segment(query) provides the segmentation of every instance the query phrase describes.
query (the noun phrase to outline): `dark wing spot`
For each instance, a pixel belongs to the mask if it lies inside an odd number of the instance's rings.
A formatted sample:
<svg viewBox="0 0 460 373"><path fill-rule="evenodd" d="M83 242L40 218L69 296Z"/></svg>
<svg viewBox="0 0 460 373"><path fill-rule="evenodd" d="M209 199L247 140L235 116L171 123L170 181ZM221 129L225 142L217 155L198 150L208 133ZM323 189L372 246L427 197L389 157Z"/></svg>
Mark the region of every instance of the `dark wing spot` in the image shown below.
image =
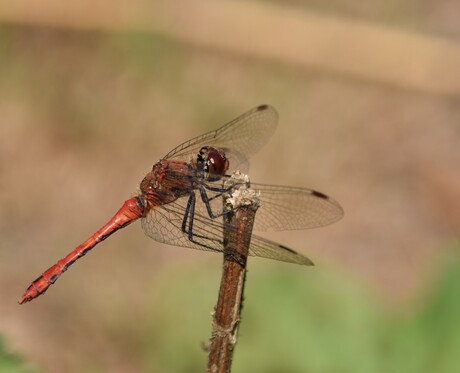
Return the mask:
<svg viewBox="0 0 460 373"><path fill-rule="evenodd" d="M298 253L293 250L285 246L280 244L279 247L286 250L286 251L290 252L294 254L296 254Z"/></svg>
<svg viewBox="0 0 460 373"><path fill-rule="evenodd" d="M325 199L329 199L329 197L324 194L320 192L316 191L313 190L312 192L312 196L313 195L317 197Z"/></svg>
<svg viewBox="0 0 460 373"><path fill-rule="evenodd" d="M269 105L263 104L265 105L261 105L257 107L257 110L260 111L267 110L269 107Z"/></svg>

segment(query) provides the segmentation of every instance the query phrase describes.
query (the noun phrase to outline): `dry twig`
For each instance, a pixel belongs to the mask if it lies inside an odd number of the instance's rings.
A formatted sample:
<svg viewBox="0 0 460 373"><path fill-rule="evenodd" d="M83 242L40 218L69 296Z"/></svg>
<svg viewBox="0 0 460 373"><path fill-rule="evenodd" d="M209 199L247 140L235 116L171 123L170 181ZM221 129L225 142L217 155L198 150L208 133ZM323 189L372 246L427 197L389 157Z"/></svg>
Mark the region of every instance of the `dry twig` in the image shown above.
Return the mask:
<svg viewBox="0 0 460 373"><path fill-rule="evenodd" d="M246 175L236 174L234 177L245 182L232 189L230 194L224 197L224 204L233 210L224 215L224 253L223 271L218 299L213 318L213 327L208 360L208 372L217 373L230 372L233 352L237 339L237 332L240 320L246 271L246 265L253 224L258 206L258 199L256 194L248 188L249 182Z"/></svg>

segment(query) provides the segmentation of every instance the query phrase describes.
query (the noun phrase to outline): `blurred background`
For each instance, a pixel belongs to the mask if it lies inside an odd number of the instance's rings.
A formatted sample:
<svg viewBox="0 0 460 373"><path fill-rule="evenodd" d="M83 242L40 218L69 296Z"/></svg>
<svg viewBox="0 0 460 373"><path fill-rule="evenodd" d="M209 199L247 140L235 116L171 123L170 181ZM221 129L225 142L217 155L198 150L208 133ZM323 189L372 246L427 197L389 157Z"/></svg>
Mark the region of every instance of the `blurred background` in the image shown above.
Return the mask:
<svg viewBox="0 0 460 373"><path fill-rule="evenodd" d="M242 319L233 372L460 372L460 263L459 259L460 203L460 3L451 0L428 2L419 0L355 2L349 0L323 1L202 1L177 5L164 1L68 1L0 2L0 340L0 372L199 372L207 365L203 347L211 333L211 313L217 298L222 258L218 255L162 245L144 236L138 222L115 234L65 274L45 296L20 307L16 301L33 279L97 230L137 189L139 183L154 163L180 142L215 128L259 104L273 104L280 113L279 128L268 145L252 159L250 176L253 181L313 188L335 197L345 208L345 219L324 229L264 235L307 254L317 266L308 268L251 257Z"/></svg>

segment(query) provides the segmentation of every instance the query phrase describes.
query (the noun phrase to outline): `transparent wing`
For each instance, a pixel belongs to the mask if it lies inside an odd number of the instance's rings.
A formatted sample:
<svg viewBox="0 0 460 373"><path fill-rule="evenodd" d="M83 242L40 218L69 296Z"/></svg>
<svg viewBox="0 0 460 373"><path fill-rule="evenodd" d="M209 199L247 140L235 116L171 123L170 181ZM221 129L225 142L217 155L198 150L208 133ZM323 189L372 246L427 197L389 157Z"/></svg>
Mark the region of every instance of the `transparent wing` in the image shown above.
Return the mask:
<svg viewBox="0 0 460 373"><path fill-rule="evenodd" d="M341 219L344 215L344 211L338 202L322 193L311 189L281 186L251 183L251 188L259 192L260 206L257 212L255 221L254 230L259 231L266 231L271 230L275 231L305 229L315 228L331 224Z"/></svg>
<svg viewBox="0 0 460 373"><path fill-rule="evenodd" d="M254 231L277 231L307 229L325 226L333 223L343 218L344 212L339 203L332 198L320 192L311 189L283 186L251 183L251 189L255 190L259 195L260 205L257 211L254 226ZM223 183L230 185L233 180L230 176L225 176L211 186L217 187ZM212 202L215 203L212 210L219 212L222 210L222 198L217 198ZM206 208L203 203L197 204L196 209L200 214L206 215Z"/></svg>
<svg viewBox="0 0 460 373"><path fill-rule="evenodd" d="M224 149L227 157L229 160L231 169L236 169L247 170L248 166L248 158L255 154L268 140L273 134L276 128L278 120L278 114L275 108L269 105L260 105L221 127L218 129L192 139L183 143L172 150L163 158L168 159L181 159L188 161L196 157L200 149L204 146L211 146Z"/></svg>
<svg viewBox="0 0 460 373"><path fill-rule="evenodd" d="M193 242L189 239L188 234L182 231L182 226L183 218L187 203L189 197L182 197L172 203L153 208L146 217L142 219L142 226L145 234L159 242L173 245L214 252L223 252L223 229L222 218L212 219L206 214L200 212L205 210L203 203L197 199L196 203L197 207L193 221ZM311 265L313 264L309 259L293 250L274 242L258 236L252 235L250 247L249 251L249 255L304 265Z"/></svg>

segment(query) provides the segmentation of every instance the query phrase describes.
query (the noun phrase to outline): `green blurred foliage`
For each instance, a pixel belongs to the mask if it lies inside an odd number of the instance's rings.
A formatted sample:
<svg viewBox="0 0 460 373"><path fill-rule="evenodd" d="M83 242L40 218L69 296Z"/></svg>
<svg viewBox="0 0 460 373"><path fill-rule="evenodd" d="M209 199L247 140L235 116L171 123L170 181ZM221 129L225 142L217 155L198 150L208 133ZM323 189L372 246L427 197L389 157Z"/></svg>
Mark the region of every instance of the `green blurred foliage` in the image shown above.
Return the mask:
<svg viewBox="0 0 460 373"><path fill-rule="evenodd" d="M2 340L0 338L0 372L5 373L33 373L37 371L30 368L26 368L24 362L18 357L8 352Z"/></svg>
<svg viewBox="0 0 460 373"><path fill-rule="evenodd" d="M338 274L334 271L316 268L306 274L296 270L286 271L278 265L260 267L256 264L255 269L249 272L245 293L245 301L233 366L233 372L405 372L460 372L460 326L456 320L460 310L460 262L456 261L444 271L438 285L414 313L408 314L407 310L396 312L371 295L371 291L358 282L350 281L347 275ZM184 268L178 272L176 267L176 274L172 279L169 272L164 273L164 288L155 289L151 305L151 323L145 331L145 371L178 372L202 371L206 363L206 353L199 344L208 340L210 332L211 317L209 313L217 293L218 272L209 273L192 268Z"/></svg>

